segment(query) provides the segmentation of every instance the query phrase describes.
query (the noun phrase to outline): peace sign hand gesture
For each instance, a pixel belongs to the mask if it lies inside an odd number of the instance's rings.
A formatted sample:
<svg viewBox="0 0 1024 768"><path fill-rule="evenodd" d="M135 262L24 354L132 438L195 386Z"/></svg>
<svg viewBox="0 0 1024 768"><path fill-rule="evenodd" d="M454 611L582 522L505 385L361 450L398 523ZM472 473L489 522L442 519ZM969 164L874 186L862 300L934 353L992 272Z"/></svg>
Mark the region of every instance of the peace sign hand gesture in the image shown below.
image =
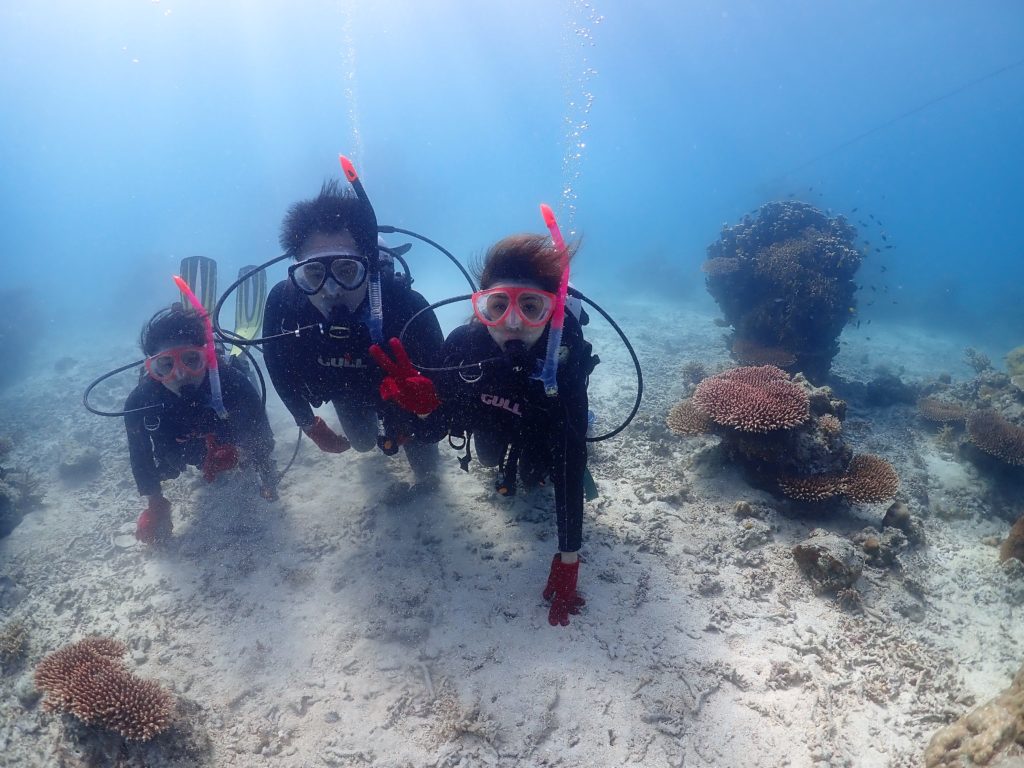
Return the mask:
<svg viewBox="0 0 1024 768"><path fill-rule="evenodd" d="M405 410L425 417L441 404L431 380L415 369L399 338L391 338L389 344L394 360L377 344L373 344L369 349L371 355L386 375L380 386L380 395L384 401L392 400Z"/></svg>

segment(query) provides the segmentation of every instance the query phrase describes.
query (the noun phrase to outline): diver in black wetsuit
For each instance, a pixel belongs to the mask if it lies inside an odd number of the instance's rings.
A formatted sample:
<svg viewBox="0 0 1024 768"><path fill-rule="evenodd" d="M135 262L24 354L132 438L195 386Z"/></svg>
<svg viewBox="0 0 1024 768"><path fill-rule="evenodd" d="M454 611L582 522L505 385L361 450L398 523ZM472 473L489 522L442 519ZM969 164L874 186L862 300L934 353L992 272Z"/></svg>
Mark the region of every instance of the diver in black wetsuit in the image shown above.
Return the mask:
<svg viewBox="0 0 1024 768"><path fill-rule="evenodd" d="M255 467L261 478L261 494L270 501L277 498L277 472L272 455L274 440L261 399L244 373L228 363L218 364L224 405L230 416L220 419L212 409L204 325L200 316L177 305L157 313L144 328L139 342L146 356L146 374L127 398L124 415L132 471L140 494L148 497L148 506L137 521L136 538L149 544L169 536L172 531L170 503L161 495L161 481L178 477L187 465L200 467L207 482L212 482L217 474L240 465Z"/></svg>
<svg viewBox="0 0 1024 768"><path fill-rule="evenodd" d="M588 381L596 362L576 317L567 311L559 353L557 396L547 396L543 383L532 377L544 359L549 326L563 265L562 257L545 236L519 235L503 239L489 249L479 274L481 290L473 294L474 318L448 335L442 349L442 372L433 378L441 404L429 418L442 418L449 434L471 436L482 465L500 467L497 489L501 494L514 494L517 477L526 485L537 485L550 478L554 486L559 550L554 556L543 596L550 601L549 624L565 626L585 602L577 591L587 453ZM427 381L412 365L397 339L389 344L397 362L390 361L379 348L372 353L389 374L384 388L419 414L430 409Z"/></svg>
<svg viewBox="0 0 1024 768"><path fill-rule="evenodd" d="M420 488L436 483L438 458L436 442L444 435L436 420L423 420L380 398L382 372L367 351L371 344L371 310L368 289L374 258L378 258L377 222L370 204L351 193L343 192L336 181L325 182L318 197L292 206L282 226L281 245L296 261L289 267L289 279L276 284L267 298L262 335L278 337L264 344L264 357L273 385L298 424L322 451L340 453L351 447L363 453L377 447L392 455L402 445ZM399 335L407 320L429 303L392 272L381 281L383 339ZM418 319L416 331L407 336L410 351L426 364L437 363L443 336L432 310ZM337 434L312 410L331 400L338 416L344 437ZM383 420L384 434L379 436L378 420Z"/></svg>

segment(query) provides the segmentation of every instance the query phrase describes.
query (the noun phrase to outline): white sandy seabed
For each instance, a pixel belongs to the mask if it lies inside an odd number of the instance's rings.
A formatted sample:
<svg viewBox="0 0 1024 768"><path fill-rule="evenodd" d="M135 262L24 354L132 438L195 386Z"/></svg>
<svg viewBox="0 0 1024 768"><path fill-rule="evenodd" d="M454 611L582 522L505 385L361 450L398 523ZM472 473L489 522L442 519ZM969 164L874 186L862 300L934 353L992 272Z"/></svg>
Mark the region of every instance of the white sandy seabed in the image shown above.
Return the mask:
<svg viewBox="0 0 1024 768"><path fill-rule="evenodd" d="M164 486L174 506L175 540L162 549L145 548L131 537L141 504L130 474L121 421L91 416L80 407L81 390L100 371L136 355L126 344L103 360L81 359L65 373L50 369L3 394L0 430L16 442L9 465L34 469L46 483L46 503L0 543L0 604L4 621L23 621L29 632L25 656L0 674L0 764L15 766L733 766L914 766L935 730L1005 688L1024 657L1021 596L1000 569L992 542L1010 527L980 503L985 477L941 448L910 406L849 413L843 431L858 452L880 453L896 464L913 513L923 517L928 543L903 554L899 569L866 569L858 584L866 610L844 613L830 597L816 595L793 561L791 547L819 525L844 535L879 523L886 505L858 507L825 520L794 516L717 459L714 438L679 439L664 428L665 413L683 391L679 368L690 359L726 366L721 333L703 313L663 306L653 324L650 304L615 309L643 360L647 391L639 418L622 436L592 448L591 466L602 496L587 504L580 584L588 603L568 628L550 628L540 594L556 542L551 492L542 490L505 500L493 493L493 475L475 465L464 474L447 446L441 490L413 503L387 504L384 490L407 477L406 461L373 454L322 455L306 443L273 505L258 498L254 478L238 472L207 486L194 472ZM130 667L172 689L179 703L173 729L148 744L135 744L42 711L30 685L33 666L48 652L93 633L127 642ZM912 330L875 328L873 342L854 336L835 363L839 374L864 381L888 360L911 382L947 371L964 381L963 344ZM632 396L629 360L609 329L596 322L589 333L604 361L591 382L591 402L606 428L628 410ZM61 484L55 467L69 443L100 448L103 468L94 479L74 486ZM270 405L282 465L292 453L295 426L274 396ZM763 536L754 539L732 510L740 499L764 510ZM100 404L116 407L133 383L129 373L97 391ZM940 518L921 501L924 493L948 512Z"/></svg>

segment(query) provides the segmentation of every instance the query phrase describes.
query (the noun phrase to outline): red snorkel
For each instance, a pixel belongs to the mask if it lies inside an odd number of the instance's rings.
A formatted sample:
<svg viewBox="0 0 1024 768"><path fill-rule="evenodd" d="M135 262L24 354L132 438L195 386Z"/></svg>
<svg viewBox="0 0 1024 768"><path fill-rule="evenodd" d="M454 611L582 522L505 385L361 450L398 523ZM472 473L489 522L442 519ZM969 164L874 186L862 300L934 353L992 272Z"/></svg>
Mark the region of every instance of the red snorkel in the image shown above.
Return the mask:
<svg viewBox="0 0 1024 768"><path fill-rule="evenodd" d="M206 343L205 347L211 390L211 406L219 418L224 419L228 418L228 413L224 405L214 340L212 323L209 315L202 304L182 277L175 275L173 279L179 289L201 316L204 322Z"/></svg>
<svg viewBox="0 0 1024 768"><path fill-rule="evenodd" d="M548 396L557 396L558 392L557 376L558 354L564 325L565 307L569 278L569 257L565 243L552 210L547 204L541 204L540 209L546 225L550 233L554 247L563 259L563 267L550 325L545 361L541 372L533 378L541 380Z"/></svg>

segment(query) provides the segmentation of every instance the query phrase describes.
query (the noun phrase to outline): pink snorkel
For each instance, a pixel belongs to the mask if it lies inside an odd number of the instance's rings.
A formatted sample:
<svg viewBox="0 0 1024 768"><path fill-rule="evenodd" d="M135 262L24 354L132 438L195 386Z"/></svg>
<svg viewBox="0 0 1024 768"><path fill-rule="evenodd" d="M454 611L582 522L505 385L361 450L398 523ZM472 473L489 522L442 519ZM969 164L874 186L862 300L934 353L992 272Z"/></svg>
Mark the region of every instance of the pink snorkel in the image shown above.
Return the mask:
<svg viewBox="0 0 1024 768"><path fill-rule="evenodd" d="M228 413L224 405L214 340L212 323L208 313L186 282L182 277L175 275L173 279L179 289L201 316L204 322L206 342L205 349L211 389L211 406L219 418L224 419L228 418Z"/></svg>
<svg viewBox="0 0 1024 768"><path fill-rule="evenodd" d="M563 269L555 302L549 332L545 361L541 372L533 378L541 380L548 396L557 396L558 392L557 375L558 355L564 324L565 308L569 277L569 257L565 243L552 210L547 204L541 204L540 209L554 246L564 261Z"/></svg>

